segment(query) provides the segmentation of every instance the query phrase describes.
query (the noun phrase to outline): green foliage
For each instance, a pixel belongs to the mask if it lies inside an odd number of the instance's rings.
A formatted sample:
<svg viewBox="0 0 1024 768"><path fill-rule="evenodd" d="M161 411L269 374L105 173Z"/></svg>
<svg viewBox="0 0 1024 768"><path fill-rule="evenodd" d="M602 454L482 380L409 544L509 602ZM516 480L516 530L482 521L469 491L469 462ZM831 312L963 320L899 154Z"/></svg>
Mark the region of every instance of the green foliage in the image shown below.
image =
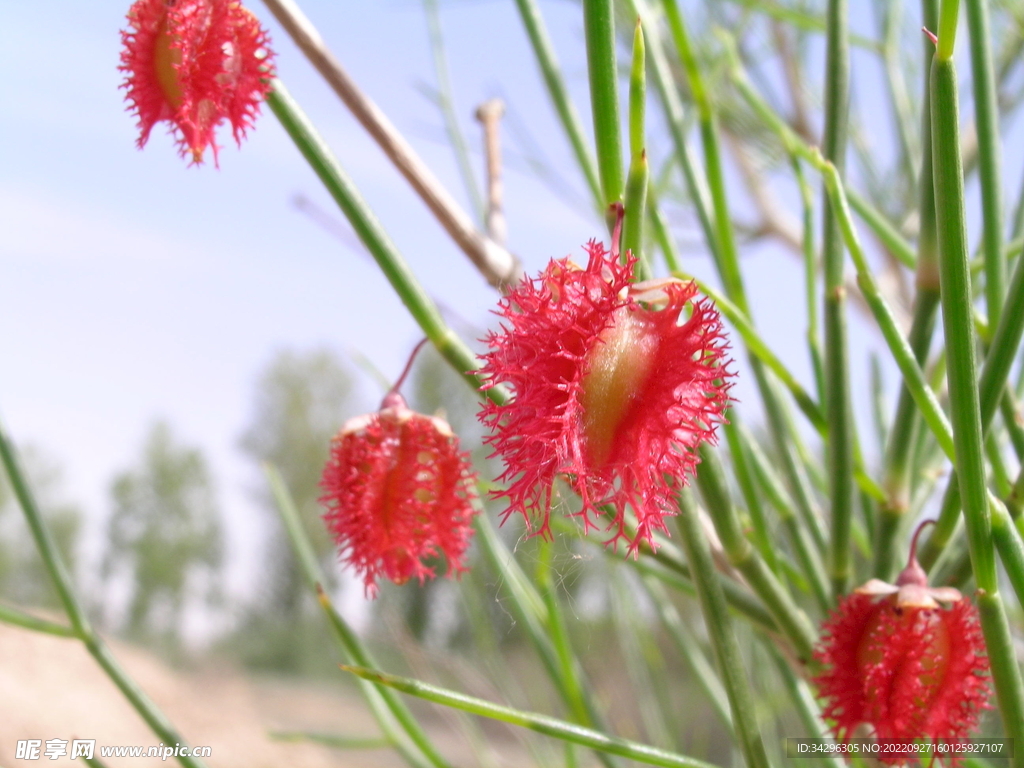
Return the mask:
<svg viewBox="0 0 1024 768"><path fill-rule="evenodd" d="M107 547L101 572L108 586L118 579L129 585L128 605L122 629L129 638L156 642L172 652L180 645L184 613L195 598L209 603L219 598L223 543L219 508L206 460L200 450L179 445L167 423L158 422L150 429L138 465L118 475L110 486L113 512L108 525Z"/></svg>

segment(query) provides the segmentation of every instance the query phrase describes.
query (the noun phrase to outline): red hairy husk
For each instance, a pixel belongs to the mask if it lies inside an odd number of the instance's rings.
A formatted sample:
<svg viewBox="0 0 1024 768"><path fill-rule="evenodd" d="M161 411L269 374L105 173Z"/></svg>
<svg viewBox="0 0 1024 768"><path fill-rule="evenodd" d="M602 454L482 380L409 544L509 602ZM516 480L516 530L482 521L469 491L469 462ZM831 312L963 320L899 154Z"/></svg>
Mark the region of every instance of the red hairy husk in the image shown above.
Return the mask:
<svg viewBox="0 0 1024 768"><path fill-rule="evenodd" d="M976 727L981 711L988 705L988 663L976 608L965 598L945 607L899 606L895 596L880 598L867 594L855 594L845 597L823 626L821 641L815 655L826 670L815 679L824 703L823 716L832 723L837 738L848 739L859 724L870 724L879 740L931 740L967 738ZM902 761L893 757L882 762L897 763Z"/></svg>
<svg viewBox="0 0 1024 768"><path fill-rule="evenodd" d="M508 485L496 495L509 500L505 516L520 513L539 535L549 535L553 484L563 476L583 500L580 515L587 528L597 525L605 504L614 508L614 518L604 527L611 532L610 545L624 539L633 555L643 540L652 543L655 531L665 531L664 517L675 512L673 496L698 464L697 448L704 440L713 443L729 399L730 376L721 320L711 301L698 295L695 285L675 281L665 286L666 306L655 310L630 297L635 259L628 254L624 265L595 240L585 246L590 260L583 270L566 259L552 260L538 279L526 279L498 305L503 327L488 335L483 370L489 388L503 383L513 394L506 404L486 403L479 418L492 432L486 440L506 464L498 480ZM596 391L594 366L608 366L613 395ZM636 532L627 530L627 505L636 513ZM627 392L617 391L619 380L628 382Z"/></svg>
<svg viewBox="0 0 1024 768"><path fill-rule="evenodd" d="M216 162L219 148L215 140L215 128L227 119L238 144L252 125L275 72L268 36L254 15L235 0L137 0L128 12L129 31L122 31L121 70L127 75L122 87L127 89L128 108L137 115L140 134L137 145L144 147L156 122L167 121L182 156L191 156L193 164L200 164L207 146L212 148Z"/></svg>
<svg viewBox="0 0 1024 768"><path fill-rule="evenodd" d="M418 414L402 406L388 408L349 422L333 440L321 483L325 522L338 547L340 557L362 576L368 596L376 595L378 578L383 576L400 585L414 577L422 583L435 575L434 568L425 562L444 555L450 576L465 570L464 558L472 536L474 477L467 454L459 451L458 440L442 420Z"/></svg>

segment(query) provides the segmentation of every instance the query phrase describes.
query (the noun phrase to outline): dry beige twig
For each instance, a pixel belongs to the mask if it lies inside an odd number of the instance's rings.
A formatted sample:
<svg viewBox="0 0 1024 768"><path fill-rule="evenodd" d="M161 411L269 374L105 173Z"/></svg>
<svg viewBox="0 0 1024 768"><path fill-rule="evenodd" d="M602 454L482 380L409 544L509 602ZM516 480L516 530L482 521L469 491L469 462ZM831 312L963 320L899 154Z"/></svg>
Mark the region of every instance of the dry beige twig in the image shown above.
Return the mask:
<svg viewBox="0 0 1024 768"><path fill-rule="evenodd" d="M507 234L507 226L503 209L503 194L501 152L499 125L505 110L504 102L496 98L483 103L476 111L476 118L483 126L487 167L487 205L486 224L489 237L497 243L504 245Z"/></svg>
<svg viewBox="0 0 1024 768"><path fill-rule="evenodd" d="M329 50L314 26L292 0L264 0L265 4L290 35L293 40L420 196L438 220L489 283L500 289L514 282L521 271L518 259L502 246L476 229L470 217L456 202L378 106L360 89Z"/></svg>

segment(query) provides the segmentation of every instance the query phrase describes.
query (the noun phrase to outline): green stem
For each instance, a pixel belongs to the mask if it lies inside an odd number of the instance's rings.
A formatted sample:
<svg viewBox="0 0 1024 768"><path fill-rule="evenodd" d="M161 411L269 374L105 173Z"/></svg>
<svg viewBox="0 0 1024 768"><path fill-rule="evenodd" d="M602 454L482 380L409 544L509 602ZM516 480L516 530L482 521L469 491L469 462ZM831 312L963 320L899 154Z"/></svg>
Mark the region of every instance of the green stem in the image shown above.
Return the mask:
<svg viewBox="0 0 1024 768"><path fill-rule="evenodd" d="M828 461L832 524L829 554L829 568L834 595L844 594L850 574L850 535L854 497L853 468L854 444L845 309L846 301L843 270L844 263L842 238L831 198L825 190L823 204L824 340L826 393L825 406L829 426ZM824 155L841 177L845 164L848 120L849 76L848 12L846 0L829 0L827 14L827 38L825 84L825 122L823 134Z"/></svg>
<svg viewBox="0 0 1024 768"><path fill-rule="evenodd" d="M648 740L663 748L678 751L677 735L674 719L675 707L670 697L669 688L676 689L677 685L668 673L664 655L654 637L655 627L642 613L637 597L640 586L628 566L621 562L610 570L610 613L615 632L632 688L632 692Z"/></svg>
<svg viewBox="0 0 1024 768"><path fill-rule="evenodd" d="M378 749L391 747L391 743L387 739L370 737L359 737L326 733L295 731L269 731L266 736L271 740L285 742L308 742L344 750Z"/></svg>
<svg viewBox="0 0 1024 768"><path fill-rule="evenodd" d="M187 743L167 718L129 676L113 656L104 642L92 627L74 591L69 574L24 475L13 445L0 424L0 458L12 488L26 519L44 566L54 585L63 608L70 621L73 636L81 640L89 652L156 735L166 743ZM198 758L179 756L178 761L186 768L205 768L205 764Z"/></svg>
<svg viewBox="0 0 1024 768"><path fill-rule="evenodd" d="M913 248L891 222L867 200L861 195L853 190L846 190L850 206L861 218L891 254L902 264L909 269L916 269L917 259Z"/></svg>
<svg viewBox="0 0 1024 768"><path fill-rule="evenodd" d="M689 82L698 113L714 213L715 237L709 241L718 247L713 250L716 265L728 298L746 315L750 315L739 265L719 149L714 111L681 14L675 0L665 0L664 7L670 30ZM817 521L804 479L797 467L790 441L800 439L789 430L775 385L755 357L751 364L770 424L777 451L798 504L807 521ZM851 452L851 479L853 473Z"/></svg>
<svg viewBox="0 0 1024 768"><path fill-rule="evenodd" d="M1022 466L1008 496L1005 500L1006 505L1010 515L1014 521L1021 519L1024 515L1024 466Z"/></svg>
<svg viewBox="0 0 1024 768"><path fill-rule="evenodd" d="M1004 387L999 406L1002 417L1003 424L1007 431L1012 446L1019 461L1024 462L1024 427L1020 422L1020 412L1013 389L1008 384ZM984 418L984 393L982 393L983 400L982 405L982 412Z"/></svg>
<svg viewBox="0 0 1024 768"><path fill-rule="evenodd" d="M642 280L651 276L648 259L643 254L643 229L646 216L646 200L649 183L649 172L645 146L645 120L646 90L645 47L642 27L638 19L635 29L633 43L633 56L630 80L629 99L629 118L630 162L625 191L625 212L623 224L621 248L623 259L627 250L639 260L639 275Z"/></svg>
<svg viewBox="0 0 1024 768"><path fill-rule="evenodd" d="M603 210L601 187L592 153L588 146L578 115L569 96L561 70L539 8L535 0L515 0L518 10L540 68L547 90L560 121L568 137L577 161L584 175L596 205Z"/></svg>
<svg viewBox="0 0 1024 768"><path fill-rule="evenodd" d="M595 725L596 713L588 697L588 688L580 662L573 651L551 571L552 542L542 541L536 579L545 607L544 615L546 635L550 638L558 665L558 676L554 682L562 692L575 722L589 726ZM606 755L598 751L597 758L607 766L617 765Z"/></svg>
<svg viewBox="0 0 1024 768"><path fill-rule="evenodd" d="M537 591L501 540L485 513L476 515L475 525L482 550L494 570L499 574L512 599L510 604L518 622L522 623L536 650L546 671L575 720L585 726L604 727L592 700L583 671L576 665L568 663L564 648L561 655L552 638L552 624L558 617L550 615L549 601Z"/></svg>
<svg viewBox="0 0 1024 768"><path fill-rule="evenodd" d="M975 354L976 342L973 323L962 171L959 149L958 102L955 67L949 56L944 60L937 57L932 67L932 115L935 188L941 280L942 305L948 363L947 370L957 472L975 576L979 588L988 592L998 590L986 494L984 459Z"/></svg>
<svg viewBox="0 0 1024 768"><path fill-rule="evenodd" d="M763 643L772 657L794 704L808 736L812 738L829 738L829 729L822 719L820 709L807 682L796 674L790 661L783 656L775 646L769 643ZM829 768L845 768L845 764L840 757L831 757L823 760Z"/></svg>
<svg viewBox="0 0 1024 768"><path fill-rule="evenodd" d="M716 255L719 249L711 212L710 194L705 176L701 174L687 138L687 129L683 104L663 46L658 24L650 10L646 0L630 0L632 9L640 18L644 28L648 59L651 64L656 87L663 106L675 156L682 170L690 200L694 207L709 251Z"/></svg>
<svg viewBox="0 0 1024 768"><path fill-rule="evenodd" d="M710 190L715 223L716 261L727 295L745 314L749 314L732 224L718 138L717 119L681 13L675 0L664 0L663 4L670 31L689 83L697 111L703 146L706 171Z"/></svg>
<svg viewBox="0 0 1024 768"><path fill-rule="evenodd" d="M647 196L647 209L653 236L661 250L667 267L670 272L675 272L681 269L681 260L677 247L655 197L650 181Z"/></svg>
<svg viewBox="0 0 1024 768"><path fill-rule="evenodd" d="M39 618L13 607L0 604L0 621L15 626L30 630L60 637L75 638L79 637L75 630L71 627Z"/></svg>
<svg viewBox="0 0 1024 768"><path fill-rule="evenodd" d="M843 184L838 171L832 163L824 159L816 148L807 146L769 109L751 87L738 63L734 61L733 72L735 81L745 99L778 135L788 150L807 160L823 175L828 199L846 245L857 270L858 285L883 334L891 352L922 415L947 454L952 458L953 448L951 428L934 392L925 379L914 353L899 327L875 280L855 228Z"/></svg>
<svg viewBox="0 0 1024 768"><path fill-rule="evenodd" d="M696 596L691 571L678 549L669 541L659 540L655 552L646 541L641 541L639 549L640 558L629 562L643 574L653 576L663 583L689 596ZM759 629L769 634L778 635L780 631L771 614L760 600L745 587L730 578L722 582L727 602L737 615L741 615ZM579 535L578 527L571 521L561 518L552 519L552 529L563 533ZM604 546L605 541L593 531L583 536L587 541L606 552L608 557L616 556ZM631 536L636 532L630 531Z"/></svg>
<svg viewBox="0 0 1024 768"><path fill-rule="evenodd" d="M747 442L751 439L748 433L741 430L741 426L729 421L721 426L727 441L733 474L747 508L750 524L747 535L771 570L779 574L779 561L773 541L768 521L765 516L760 494Z"/></svg>
<svg viewBox="0 0 1024 768"><path fill-rule="evenodd" d="M754 471L785 526L798 561L817 601L820 610L826 613L831 606L827 576L818 551L806 528L798 518L781 485L775 477L769 461L764 455L756 441L748 433L746 442L752 461Z"/></svg>
<svg viewBox="0 0 1024 768"><path fill-rule="evenodd" d="M886 491L886 499L879 508L880 514L875 539L874 576L887 581L896 567L899 556L895 549L895 537L910 507L911 469L912 449L920 417L910 387L904 382L901 386L896 412L885 451L883 486ZM935 321L940 301L938 291L921 288L918 292L908 341L916 361L921 368L925 364L935 326ZM929 173L921 173L921 178L930 177Z"/></svg>
<svg viewBox="0 0 1024 768"><path fill-rule="evenodd" d="M694 280L702 292L714 301L716 306L730 322L743 341L749 353L771 370L792 395L799 408L805 415L818 433L824 437L827 433L827 423L820 407L795 377L761 337L746 314L732 302L708 283L685 273L678 273L674 275L685 280Z"/></svg>
<svg viewBox="0 0 1024 768"><path fill-rule="evenodd" d="M768 760L757 723L753 697L718 575L715 570L708 542L699 522L697 506L689 490L684 488L679 495L680 513L676 519L694 578L702 611L721 679L724 685L729 702L736 736L749 768L767 768Z"/></svg>
<svg viewBox="0 0 1024 768"><path fill-rule="evenodd" d="M990 667L1006 735L1015 740L1016 745L1024 744L1024 690L1015 650L1015 643L1006 612L1005 605L998 593L980 593L977 599ZM1012 764L1016 768L1024 767L1024 751L1016 748Z"/></svg>
<svg viewBox="0 0 1024 768"><path fill-rule="evenodd" d="M1024 606L1024 542L1019 531L1002 503L996 499L990 499L992 518L993 539L1000 558L1020 605Z"/></svg>
<svg viewBox="0 0 1024 768"><path fill-rule="evenodd" d="M1018 241L1024 233L1024 179L1022 179L1021 187L1018 192L1017 202L1014 208L1014 212L1011 221L1009 237L1012 241Z"/></svg>
<svg viewBox="0 0 1024 768"><path fill-rule="evenodd" d="M737 513L731 499L723 468L716 452L703 444L700 449L701 462L698 466L697 480L708 511L729 562L742 573L754 592L762 599L780 628L790 641L797 656L802 663L811 664L816 634L809 620L745 536ZM699 577L694 562L690 559L696 584Z"/></svg>
<svg viewBox="0 0 1024 768"><path fill-rule="evenodd" d="M1024 332L1024 312L1003 312L993 336L977 387L980 406L980 418L983 435L988 432L997 408L1004 402L1011 403L1013 397L1006 384ZM920 562L927 571L932 567L953 535L959 518L959 488L956 472L950 477L937 521L920 551ZM1024 305L1024 259L1017 260L1007 296L1008 306L1017 307ZM1012 404L1007 422L1012 437L1017 441L1016 418Z"/></svg>
<svg viewBox="0 0 1024 768"><path fill-rule="evenodd" d="M897 131L900 141L900 164L905 178L909 181L911 188L916 186L916 174L915 161L918 155L914 141L915 135L910 98L907 89L902 58L901 34L903 31L902 2L889 1L884 3L885 9L882 21L882 55L890 99L897 125Z"/></svg>
<svg viewBox="0 0 1024 768"><path fill-rule="evenodd" d="M281 519L302 573L311 589L316 592L318 600L348 659L360 665L372 666L375 662L356 634L336 610L321 586L326 579L308 536L303 527L293 499L277 469L270 464L264 464L263 468ZM403 755L410 764L418 768L429 765L439 768L449 768L449 764L438 751L406 705L388 689L366 684L361 688L382 731L388 739Z"/></svg>
<svg viewBox="0 0 1024 768"><path fill-rule="evenodd" d="M978 164L982 209L982 246L985 268L985 289L988 319L991 326L995 326L1002 315L1006 277L1006 263L1002 250L1003 222L1000 169L1001 165L998 104L991 46L991 35L987 0L966 0L966 13L968 23L973 82L975 121L978 145Z"/></svg>
<svg viewBox="0 0 1024 768"><path fill-rule="evenodd" d="M628 740L609 736L603 733L548 716L494 704L488 701L411 679L388 674L359 666L346 666L341 668L365 679L441 705L508 723L603 752L666 768L715 768L711 764Z"/></svg>
<svg viewBox="0 0 1024 768"><path fill-rule="evenodd" d="M609 0L584 0L583 7L592 113L599 174L603 196L602 204L606 214L612 204L622 201L624 189L615 47L613 1Z"/></svg>
<svg viewBox="0 0 1024 768"><path fill-rule="evenodd" d="M918 365L923 369L934 332L936 316L940 301L936 241L935 203L931 157L930 68L935 48L925 36L922 42L925 77L922 111L922 161L919 179L919 206L920 228L917 247L916 294L909 341ZM897 408L885 453L883 485L887 493L887 499L881 506L875 541L875 558L873 572L876 577L887 581L896 566L895 537L909 507L912 486L911 465L920 419L910 388L904 383L900 388ZM934 28L937 22L938 8L936 0L922 0L922 15L925 28Z"/></svg>
<svg viewBox="0 0 1024 768"><path fill-rule="evenodd" d="M951 61L955 48L955 41L958 23L959 0L941 0L937 34L938 40L936 47L936 60L943 62Z"/></svg>
<svg viewBox="0 0 1024 768"><path fill-rule="evenodd" d="M418 324L440 353L464 379L474 391L479 391L483 382L473 373L480 365L469 348L445 323L437 307L421 285L371 210L313 125L279 80L275 79L266 101L304 157L321 180ZM497 402L503 402L508 395L503 388L497 387L486 390L486 396Z"/></svg>
<svg viewBox="0 0 1024 768"><path fill-rule="evenodd" d="M1004 607L999 592L986 487L981 420L975 357L976 342L973 322L960 139L956 70L952 58L956 19L956 3L944 0L941 11L938 53L932 68L932 100L933 160L943 315L948 363L947 376L956 454L956 466L972 567L979 594L979 608L993 677L1006 733L1024 744L1024 691ZM1015 765L1024 767L1024 750L1015 759Z"/></svg>
<svg viewBox="0 0 1024 768"><path fill-rule="evenodd" d="M821 436L827 436L827 423L820 407L795 377L761 337L746 314L722 294L705 281L683 272L678 272L673 275L684 280L693 280L702 292L714 301L717 307L740 335L749 353L772 371L781 382L791 393L797 405Z"/></svg>
<svg viewBox="0 0 1024 768"><path fill-rule="evenodd" d="M803 165L795 155L791 154L791 163L800 194L802 210L802 250L805 280L805 300L807 308L807 326L806 337L814 378L818 402L823 402L825 395L823 355L821 351L817 286L819 277L818 260L814 234L815 216L813 193L804 173Z"/></svg>
<svg viewBox="0 0 1024 768"><path fill-rule="evenodd" d="M694 677L710 701L715 712L721 722L728 731L733 732L733 723L729 708L728 698L723 687L688 625L682 618L657 578L651 575L644 575L643 582L665 627L671 636Z"/></svg>

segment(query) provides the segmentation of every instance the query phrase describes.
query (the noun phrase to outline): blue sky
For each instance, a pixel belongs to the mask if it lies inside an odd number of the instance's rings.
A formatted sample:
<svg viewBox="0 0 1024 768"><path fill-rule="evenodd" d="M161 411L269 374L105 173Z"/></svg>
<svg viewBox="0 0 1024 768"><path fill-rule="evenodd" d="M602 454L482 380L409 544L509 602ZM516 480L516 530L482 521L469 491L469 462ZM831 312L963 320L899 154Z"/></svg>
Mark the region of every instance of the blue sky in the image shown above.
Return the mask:
<svg viewBox="0 0 1024 768"><path fill-rule="evenodd" d="M299 193L333 214L333 204L268 111L239 151L224 134L219 166L186 167L160 125L143 152L135 149L135 121L125 110L118 71L119 35L129 3L124 1L5 3L0 10L0 68L8 74L0 104L0 329L0 415L17 441L38 444L65 467L67 496L80 501L94 524L106 518L111 476L136 462L147 427L158 417L169 420L182 440L202 448L213 465L228 523L234 589L243 591L257 564L262 538L246 491L260 480L236 446L251 414L255 381L277 349L359 351L390 377L396 375L420 334L367 255L344 244L297 211L291 201ZM553 114L512 2L442 2L442 16L457 105L470 145L479 147L479 130L469 116L480 102L499 95L537 139L554 168L566 178L581 204L572 206L527 172L506 171L506 204L510 247L534 274L551 258L574 253L603 226L586 208L586 193ZM496 297L260 3L250 5L271 31L280 76L315 122L429 292L471 323L484 327ZM301 4L345 67L388 115L460 201L465 199L451 151L443 141L440 114L417 86L435 82L423 7L413 0L358 2L310 0ZM744 260L755 316L781 356L806 380L801 277L792 258L772 248L756 248ZM584 122L589 127L580 13L574 2L541 4ZM854 364L861 369L873 337L854 319ZM691 268L710 278L709 262L697 256ZM737 391L741 400L753 391L742 381Z"/></svg>

